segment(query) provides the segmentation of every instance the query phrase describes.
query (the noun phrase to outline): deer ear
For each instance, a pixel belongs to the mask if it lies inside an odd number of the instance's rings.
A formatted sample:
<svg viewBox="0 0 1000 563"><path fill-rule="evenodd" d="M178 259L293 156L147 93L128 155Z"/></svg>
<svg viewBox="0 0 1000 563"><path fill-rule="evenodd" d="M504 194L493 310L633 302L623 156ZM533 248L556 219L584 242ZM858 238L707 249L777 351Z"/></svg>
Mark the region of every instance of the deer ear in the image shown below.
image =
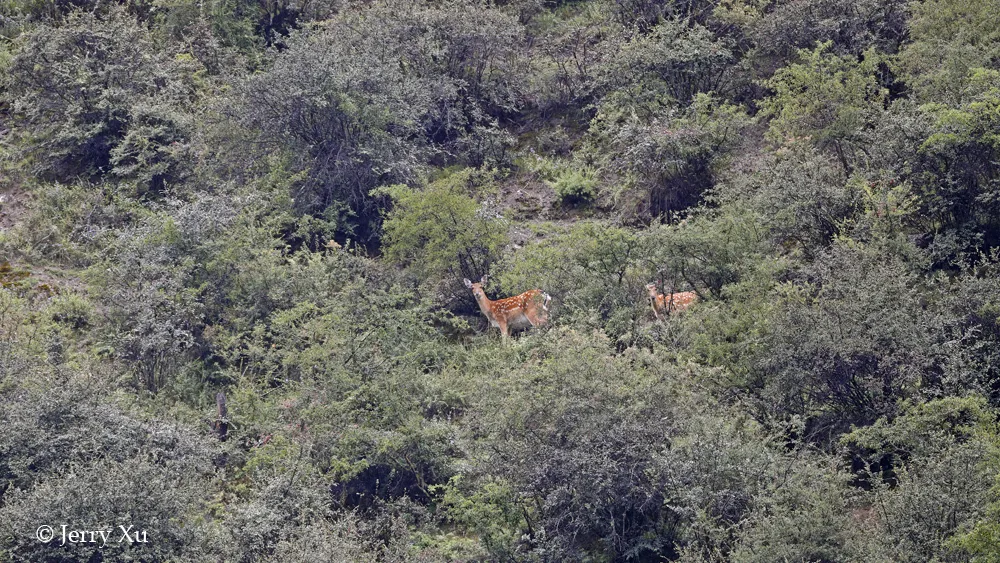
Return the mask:
<svg viewBox="0 0 1000 563"><path fill-rule="evenodd" d="M472 287L472 283L469 279L465 278L467 279L463 279L464 283L466 287L471 289Z"/></svg>
<svg viewBox="0 0 1000 563"><path fill-rule="evenodd" d="M483 275L481 279L481 283L484 285L487 285L488 275Z"/></svg>

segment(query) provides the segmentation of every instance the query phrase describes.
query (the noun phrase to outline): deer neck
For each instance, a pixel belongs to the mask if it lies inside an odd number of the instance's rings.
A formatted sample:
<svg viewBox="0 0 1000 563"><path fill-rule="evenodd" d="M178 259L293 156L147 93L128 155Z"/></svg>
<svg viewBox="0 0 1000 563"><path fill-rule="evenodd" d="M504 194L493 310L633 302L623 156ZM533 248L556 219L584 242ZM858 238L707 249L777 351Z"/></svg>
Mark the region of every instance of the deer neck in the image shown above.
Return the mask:
<svg viewBox="0 0 1000 563"><path fill-rule="evenodd" d="M481 312L489 318L493 317L491 304L492 305L493 301L489 300L484 294L481 296L476 296L477 302L481 310Z"/></svg>

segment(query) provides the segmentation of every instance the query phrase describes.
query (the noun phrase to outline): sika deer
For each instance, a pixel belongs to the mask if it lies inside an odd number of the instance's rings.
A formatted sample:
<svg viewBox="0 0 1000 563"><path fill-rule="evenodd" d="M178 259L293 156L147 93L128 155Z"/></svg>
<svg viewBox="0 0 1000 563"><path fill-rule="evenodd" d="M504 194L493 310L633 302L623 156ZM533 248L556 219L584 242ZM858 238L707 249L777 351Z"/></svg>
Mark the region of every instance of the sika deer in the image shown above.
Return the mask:
<svg viewBox="0 0 1000 563"><path fill-rule="evenodd" d="M493 326L499 328L505 341L509 338L511 329L523 329L545 325L548 319L550 296L539 289L532 289L514 297L492 301L486 297L483 287L487 281L485 274L478 283L473 283L468 279L464 279L465 286L471 289L482 312Z"/></svg>

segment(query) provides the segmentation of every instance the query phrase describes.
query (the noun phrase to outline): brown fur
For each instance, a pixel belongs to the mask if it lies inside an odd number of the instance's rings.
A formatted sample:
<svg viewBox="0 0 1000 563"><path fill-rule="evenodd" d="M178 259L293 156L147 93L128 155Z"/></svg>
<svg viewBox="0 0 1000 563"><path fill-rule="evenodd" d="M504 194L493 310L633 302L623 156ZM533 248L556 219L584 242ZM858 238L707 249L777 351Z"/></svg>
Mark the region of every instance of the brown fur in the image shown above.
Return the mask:
<svg viewBox="0 0 1000 563"><path fill-rule="evenodd" d="M493 326L499 328L505 340L510 337L511 328L525 328L543 326L548 320L548 304L552 297L537 289L533 289L513 297L491 301L486 297L483 287L487 280L487 276L483 276L480 282L474 283L467 279L464 280L465 285L472 290L482 312Z"/></svg>
<svg viewBox="0 0 1000 563"><path fill-rule="evenodd" d="M648 284L646 287L649 292L649 300L654 312L655 317L660 320L662 315L668 315L672 312L678 312L688 308L699 299L697 293L692 291L686 292L663 294L659 292L655 284Z"/></svg>

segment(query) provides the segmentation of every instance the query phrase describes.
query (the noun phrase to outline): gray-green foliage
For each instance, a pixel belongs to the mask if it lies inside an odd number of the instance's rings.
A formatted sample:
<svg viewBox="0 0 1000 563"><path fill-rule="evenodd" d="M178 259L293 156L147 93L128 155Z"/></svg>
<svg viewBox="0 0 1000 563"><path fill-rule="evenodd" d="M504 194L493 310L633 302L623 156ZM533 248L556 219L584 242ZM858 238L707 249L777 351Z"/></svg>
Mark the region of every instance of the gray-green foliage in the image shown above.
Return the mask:
<svg viewBox="0 0 1000 563"><path fill-rule="evenodd" d="M204 459L200 468L188 461L181 464L160 464L141 455L123 462L101 461L90 464L69 467L65 473L54 475L29 491L14 490L10 493L3 511L10 528L5 532L15 539L9 547L26 560L48 560L61 557L85 560L102 551L97 544L67 542L64 548L59 547L62 523L88 522L91 529L111 530L108 547L104 551L118 560L162 559L184 555L187 546L196 543L204 531L184 523L198 517L200 496L205 493L206 479L200 475L211 465ZM47 544L38 541L31 532L43 523L57 529L55 541ZM149 539L149 544L121 541L123 529L130 531L130 538L142 531L142 539Z"/></svg>
<svg viewBox="0 0 1000 563"><path fill-rule="evenodd" d="M711 186L717 171L729 152L739 145L742 133L749 124L749 118L742 109L706 94L698 94L688 107L677 107L670 104L654 108L648 113L634 110L630 97L616 93L606 98L590 127L591 142L605 173L618 180L618 185L609 190L613 201L626 217L636 215L644 218L674 215L698 203L704 191Z"/></svg>
<svg viewBox="0 0 1000 563"><path fill-rule="evenodd" d="M369 191L376 186L413 181L430 158L476 165L503 160L508 138L497 126L494 117L516 109L521 102L520 61L515 48L522 34L520 26L500 10L475 8L472 4L457 2L445 8L426 5L373 6L339 15L312 33L304 33L289 41L288 51L278 55L268 71L251 77L236 88L231 114L235 121L251 129L254 137L266 150L286 150L297 169L309 171L303 190L296 199L301 209L320 211L338 201L349 204L363 227L377 218Z"/></svg>
<svg viewBox="0 0 1000 563"><path fill-rule="evenodd" d="M662 225L651 228L645 233L643 262L649 282L663 282L664 286L679 291L692 289L702 294L721 295L724 288L750 277L757 271L764 271L773 266L763 258L769 245L757 219L741 204L712 210L705 210L676 225Z"/></svg>
<svg viewBox="0 0 1000 563"><path fill-rule="evenodd" d="M117 230L128 224L138 205L107 183L99 187L85 184L55 184L38 184L33 191L33 196L27 204L27 211L17 225L3 233L2 243L9 257L18 256L38 264L51 260L76 267L85 267L94 262L96 252L116 236Z"/></svg>
<svg viewBox="0 0 1000 563"><path fill-rule="evenodd" d="M301 527L296 536L282 539L274 548L273 559L287 561L297 561L305 563L325 563L331 561L339 561L355 563L364 563L375 560L390 563L411 561L409 529L403 515L387 513L374 524L347 514L331 521L325 520Z"/></svg>
<svg viewBox="0 0 1000 563"><path fill-rule="evenodd" d="M754 46L754 59L766 69L776 62L794 57L796 49L813 48L818 43L831 41L835 50L839 53L856 55L873 46L884 52L895 53L907 38L908 3L902 0L822 0L806 3L789 0L781 0L772 3L769 11L754 11L746 23L746 33Z"/></svg>
<svg viewBox="0 0 1000 563"><path fill-rule="evenodd" d="M658 23L648 34L624 35L613 45L614 49L598 69L598 81L603 92L619 92L632 95L637 106L668 102L684 105L690 104L696 94L725 91L730 80L729 63L733 55L726 41L713 36L710 30L703 26L683 19L666 19Z"/></svg>
<svg viewBox="0 0 1000 563"><path fill-rule="evenodd" d="M44 355L45 344L44 323L38 323L33 326L32 320L40 316L40 306L16 287L0 287L0 351L0 377L11 378L30 373ZM8 271L4 277L10 280Z"/></svg>
<svg viewBox="0 0 1000 563"><path fill-rule="evenodd" d="M996 48L997 13L995 4L987 0L960 2L949 0L937 0L913 5L910 26L911 41L900 52L900 63L908 83L914 88L917 99L923 102L932 101L949 104L961 101L967 97L964 91L971 78L970 70L977 68L995 68Z"/></svg>
<svg viewBox="0 0 1000 563"><path fill-rule="evenodd" d="M23 560L63 557L87 559L99 550L94 545L81 543L60 546L60 539L46 545L34 537L36 527L49 524L59 532L60 525L86 521L93 530L132 525L148 531L150 544L109 544L110 551L122 560L177 557L197 542L207 530L195 524L203 509L202 501L212 492L213 449L207 441L183 425L162 420L145 420L117 404L109 393L110 382L106 374L47 374L37 382L8 385L0 392L6 408L0 410L0 420L7 429L0 441L0 476L4 501L0 508L0 546Z"/></svg>
<svg viewBox="0 0 1000 563"><path fill-rule="evenodd" d="M18 127L9 147L17 157L28 159L24 170L55 179L94 178L109 174L136 184L136 191L160 190L185 178L190 160L191 106L196 98L196 88L190 77L200 69L198 63L189 57L177 57L155 45L148 30L125 10L115 8L104 14L77 12L70 15L62 26L43 25L18 40L19 47L8 72L19 77L4 92Z"/></svg>
<svg viewBox="0 0 1000 563"><path fill-rule="evenodd" d="M775 436L744 416L714 416L725 406L711 403L688 386L697 375L634 348L614 357L607 354L614 344L596 330L590 334L566 327L527 342L513 354L483 351L469 355L466 367L477 375L469 384L469 421L485 439L478 446L486 451L450 486L445 502L448 517L478 530L494 558L530 558L583 559L601 552L623 560L684 555L692 559L725 560L740 541L751 542L748 530L760 530L760 534L783 532L780 524L767 522L765 515L811 512L800 503L809 496L817 500L811 524L834 539L828 553L843 554L844 522L822 520L847 503L844 480L814 452L783 449ZM793 480L780 477L792 468Z"/></svg>
<svg viewBox="0 0 1000 563"><path fill-rule="evenodd" d="M995 479L998 441L995 414L980 396L950 397L919 404L905 404L896 420L881 419L871 426L855 430L843 438L843 442L851 446L866 466L862 474L873 486L867 496L875 517L885 531L869 538L871 550L892 561L966 561L969 556L960 549L950 549L946 542L949 537L968 530L970 524L983 517L987 499L983 492Z"/></svg>
<svg viewBox="0 0 1000 563"><path fill-rule="evenodd" d="M575 110L583 100L590 100L596 89L600 63L605 55L605 44L608 39L615 36L617 29L606 19L606 7L598 3L586 3L579 6L579 12L570 7L567 11L573 17L563 18L543 15L544 25L529 25L529 34L533 31L532 40L538 52L531 58L532 66L529 82L529 99L532 104L544 109L566 108ZM540 4L531 0L523 4L537 9Z"/></svg>
<svg viewBox="0 0 1000 563"><path fill-rule="evenodd" d="M768 243L793 251L798 249L809 256L829 245L837 234L843 231L847 220L855 215L863 200L859 190L848 185L848 180L832 159L815 150L796 144L780 155L754 155L739 163L713 188L711 199L734 211L740 208L742 216L758 230L755 236L766 239Z"/></svg>
<svg viewBox="0 0 1000 563"><path fill-rule="evenodd" d="M0 438L0 551L17 561L88 559L96 553L121 561L201 560L262 561L286 556L298 560L408 560L408 529L399 514L385 508L363 520L354 515L333 513L329 500L329 479L316 469L323 466L310 458L316 443L299 434L295 443L278 434L266 444L233 447L233 442L250 436L242 423L255 411L238 391L231 394L231 407L238 422L228 447L195 431L190 422L151 417L133 411L110 392L113 382L105 374L46 372L43 380L21 383L4 382L0 395L9 408L0 411L0 420L9 431ZM61 525L88 521L88 529L110 529L108 546L71 541L61 546ZM121 527L133 525L132 533L144 529L149 543L119 543ZM54 542L38 542L35 529L49 524L57 531ZM321 437L327 430L317 425Z"/></svg>
<svg viewBox="0 0 1000 563"><path fill-rule="evenodd" d="M868 150L863 134L878 118L888 96L888 91L882 81L884 58L874 49L867 50L860 59L856 56L839 56L829 53L830 42L817 45L816 49L799 51L800 63L792 64L778 70L765 84L775 92L762 102L763 113L771 118L768 135L772 141L789 143L799 137L807 137L816 147L833 152L837 157L848 174L865 158Z"/></svg>
<svg viewBox="0 0 1000 563"><path fill-rule="evenodd" d="M198 299L198 293L193 283L197 266L191 256L180 255L181 248L176 242L179 234L170 218L160 223L152 221L137 228L128 228L120 232L114 261L103 268L99 265L92 269L95 279L102 287L107 310L107 353L126 361L135 370L136 384L153 391L163 386L171 376L177 373L184 361L183 352L195 345L195 335L201 324L203 306Z"/></svg>
<svg viewBox="0 0 1000 563"><path fill-rule="evenodd" d="M666 19L682 22L690 22L704 25L706 20L712 13L717 2L710 0L696 0L683 3L659 0L616 0L608 3L615 18L623 27L628 28L634 27L644 32Z"/></svg>
<svg viewBox="0 0 1000 563"><path fill-rule="evenodd" d="M820 456L806 454L793 471L771 483L768 492L747 518L729 560L743 562L794 561L830 561L863 560L874 561L860 544L865 535L873 532L864 520L854 516L867 514L849 486L848 476Z"/></svg>
<svg viewBox="0 0 1000 563"><path fill-rule="evenodd" d="M961 353L957 350L949 351L949 343L959 344L966 336L953 329L959 312L933 306L921 307L921 279L917 268L895 255L887 255L879 248L841 243L832 247L813 267L802 272L803 283L778 285L769 297L777 303L763 323L766 332L756 345L741 352L743 358L733 370L744 374L743 381L761 417L802 415L811 419L807 432L820 436L847 430L847 424L870 424L880 417L894 415L900 398L917 397L924 393L934 394Z"/></svg>

